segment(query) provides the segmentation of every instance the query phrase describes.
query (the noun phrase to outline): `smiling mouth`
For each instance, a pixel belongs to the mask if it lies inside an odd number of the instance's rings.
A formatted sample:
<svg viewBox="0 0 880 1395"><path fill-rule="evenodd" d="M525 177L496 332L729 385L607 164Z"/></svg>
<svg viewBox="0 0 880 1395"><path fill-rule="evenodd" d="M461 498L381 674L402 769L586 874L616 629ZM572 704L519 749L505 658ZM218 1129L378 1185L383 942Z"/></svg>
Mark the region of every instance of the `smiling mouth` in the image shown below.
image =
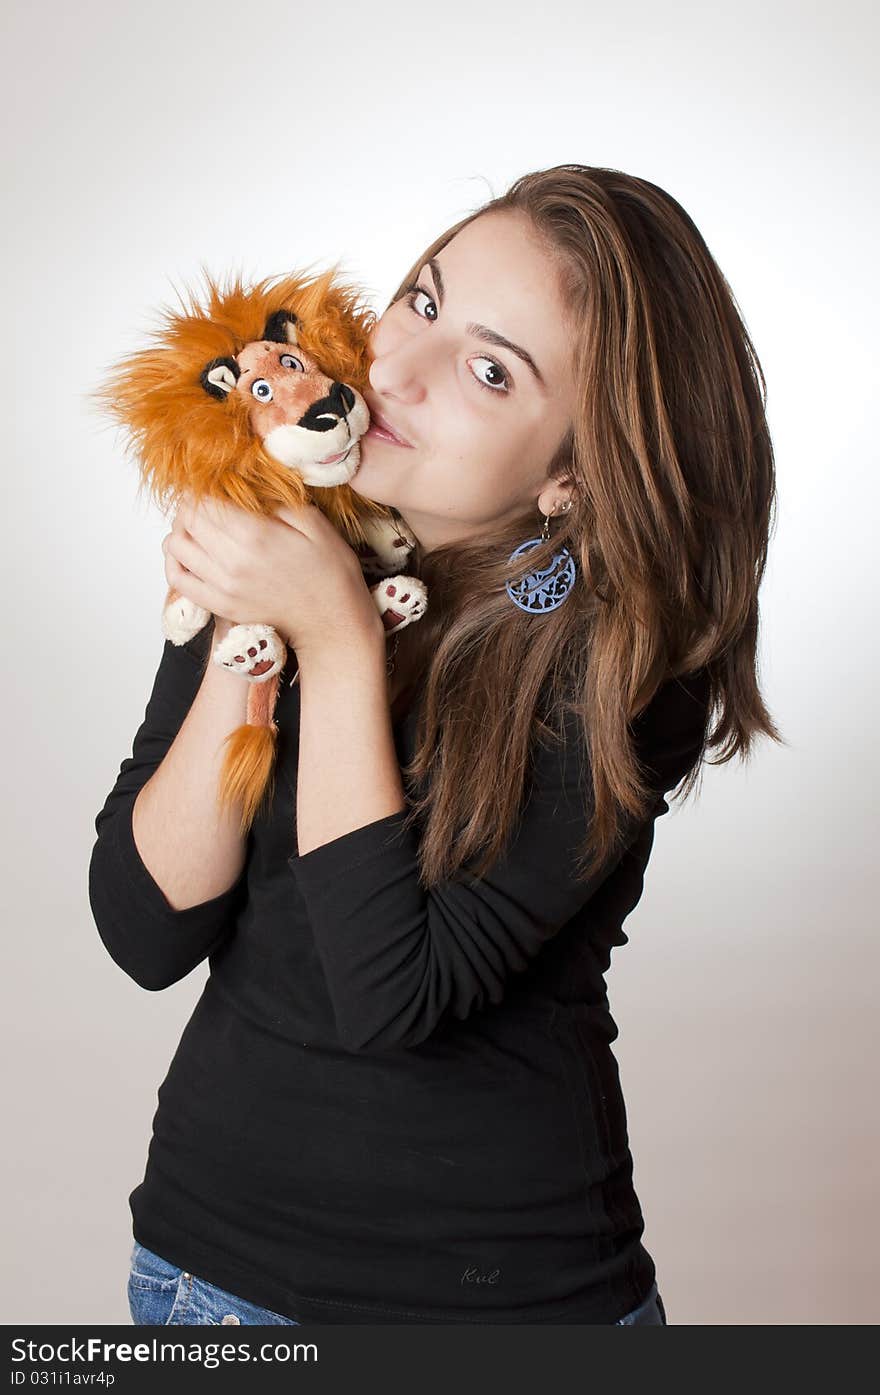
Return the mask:
<svg viewBox="0 0 880 1395"><path fill-rule="evenodd" d="M389 429L385 427L374 417L372 420L367 432L367 436L376 438L404 448L411 448L409 443L404 441L392 433Z"/></svg>

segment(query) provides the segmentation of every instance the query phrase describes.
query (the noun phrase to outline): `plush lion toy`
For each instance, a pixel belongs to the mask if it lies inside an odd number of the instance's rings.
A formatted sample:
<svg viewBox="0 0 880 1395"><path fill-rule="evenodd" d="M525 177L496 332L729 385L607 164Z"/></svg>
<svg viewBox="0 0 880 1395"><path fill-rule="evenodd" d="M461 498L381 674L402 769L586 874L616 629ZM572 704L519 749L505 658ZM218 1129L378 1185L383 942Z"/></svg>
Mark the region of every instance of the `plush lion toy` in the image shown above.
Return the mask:
<svg viewBox="0 0 880 1395"><path fill-rule="evenodd" d="M206 273L207 303L203 308L193 294L181 313L164 309L156 346L127 356L113 369L92 397L126 430L139 461L142 480L163 510L179 504L183 495L214 498L257 513L272 514L278 506L317 505L357 551L366 577L396 572L416 544L413 534L393 511L355 494L348 483L359 465L360 441L371 421L361 390L366 386L369 362L367 339L376 317L359 303L357 290L338 281L334 268L315 277L297 274L264 280L247 289L236 276L224 290ZM288 649L273 627L257 622L235 625L214 652L214 661L243 675L249 683L246 724L229 735L219 789L221 806L242 801L241 831L245 834L273 783L278 731L273 715ZM370 586L388 633L419 619L428 605L425 587L417 578L395 574ZM163 614L163 633L175 646L185 643L207 624L211 615L171 589L167 593Z"/></svg>

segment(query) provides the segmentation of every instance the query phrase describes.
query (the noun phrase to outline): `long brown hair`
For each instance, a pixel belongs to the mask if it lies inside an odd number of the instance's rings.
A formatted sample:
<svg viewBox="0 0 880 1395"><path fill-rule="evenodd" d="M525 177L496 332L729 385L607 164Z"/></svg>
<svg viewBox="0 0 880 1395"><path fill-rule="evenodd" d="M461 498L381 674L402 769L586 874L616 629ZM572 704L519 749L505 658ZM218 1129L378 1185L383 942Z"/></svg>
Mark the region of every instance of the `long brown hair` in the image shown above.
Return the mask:
<svg viewBox="0 0 880 1395"><path fill-rule="evenodd" d="M758 598L775 506L774 455L765 414L766 386L761 366L730 288L690 216L662 187L613 169L565 164L525 175L442 234L411 267L389 303L401 298L424 264L472 220L490 212L526 213L558 274L571 317L578 403L570 431L547 472L570 481L572 508L552 520L550 542L528 553L518 571L508 560L516 545L540 532L537 508L481 537L414 553L407 567L427 580L430 601L426 617L400 634L400 645L424 683L414 757L403 773L410 785L411 821L422 824L420 867L423 884L432 885L464 867L480 876L507 844L522 803L535 739L562 739L564 713L576 714L589 753L591 822L579 869L587 877L612 856L627 816L644 817L650 798L636 754L632 723L667 680L704 670L711 699L702 752L676 794L689 794L709 749L718 764L748 753L757 734L780 738L759 691L757 672ZM557 610L532 616L513 606L504 584L549 563L562 543L578 567L574 590Z"/></svg>

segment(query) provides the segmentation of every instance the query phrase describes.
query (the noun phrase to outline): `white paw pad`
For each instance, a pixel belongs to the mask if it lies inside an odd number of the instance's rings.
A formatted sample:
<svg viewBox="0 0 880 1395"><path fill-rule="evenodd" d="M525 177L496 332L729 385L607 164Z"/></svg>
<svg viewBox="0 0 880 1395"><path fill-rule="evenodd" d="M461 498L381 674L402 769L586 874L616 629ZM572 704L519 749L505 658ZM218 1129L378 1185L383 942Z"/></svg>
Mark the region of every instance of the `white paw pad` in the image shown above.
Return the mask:
<svg viewBox="0 0 880 1395"><path fill-rule="evenodd" d="M262 624L243 624L233 626L223 640L218 643L213 655L213 661L228 670L241 673L252 682L265 682L281 670L285 661L286 649L273 627Z"/></svg>
<svg viewBox="0 0 880 1395"><path fill-rule="evenodd" d="M427 590L423 582L417 578L397 575L380 582L372 588L372 593L387 631L396 631L417 620L424 614L427 608Z"/></svg>
<svg viewBox="0 0 880 1395"><path fill-rule="evenodd" d="M405 563L415 545L415 536L402 519L394 521L382 518L369 518L360 520L367 542L355 546L365 571L380 572L394 571Z"/></svg>

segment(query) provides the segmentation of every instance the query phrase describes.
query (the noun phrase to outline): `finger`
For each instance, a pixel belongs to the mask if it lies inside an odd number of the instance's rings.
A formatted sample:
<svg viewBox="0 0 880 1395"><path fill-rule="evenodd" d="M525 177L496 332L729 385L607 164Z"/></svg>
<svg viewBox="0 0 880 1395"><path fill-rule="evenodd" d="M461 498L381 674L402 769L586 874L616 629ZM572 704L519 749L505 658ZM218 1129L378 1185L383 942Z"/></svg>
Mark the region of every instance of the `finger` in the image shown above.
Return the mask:
<svg viewBox="0 0 880 1395"><path fill-rule="evenodd" d="M184 496L179 502L172 524L172 532L178 536L192 535L191 528L193 517L193 502L188 496Z"/></svg>
<svg viewBox="0 0 880 1395"><path fill-rule="evenodd" d="M165 568L166 578L169 586L173 591L189 600L194 604L212 613L217 610L217 593L193 574L185 569L170 554L166 557Z"/></svg>
<svg viewBox="0 0 880 1395"><path fill-rule="evenodd" d="M203 498L192 503L188 515L188 531L211 554L222 555L230 559L230 565L245 560L259 544L259 538L255 531L264 520L259 516L224 501L208 498Z"/></svg>
<svg viewBox="0 0 880 1395"><path fill-rule="evenodd" d="M313 504L306 504L299 506L280 506L276 508L274 516L291 528L307 536L314 536L320 525L319 520L323 518L320 510Z"/></svg>
<svg viewBox="0 0 880 1395"><path fill-rule="evenodd" d="M188 490L183 490L178 497L177 514L185 521L189 520L192 516L198 501Z"/></svg>
<svg viewBox="0 0 880 1395"><path fill-rule="evenodd" d="M167 558L170 556L180 567L184 573L190 573L200 580L210 584L213 580L213 569L209 555L194 538L181 528L167 535L163 540L162 546Z"/></svg>
<svg viewBox="0 0 880 1395"><path fill-rule="evenodd" d="M241 508L227 501L206 496L193 503L193 509L199 517L214 527L232 533L243 524L247 523L253 516L250 511Z"/></svg>
<svg viewBox="0 0 880 1395"><path fill-rule="evenodd" d="M185 531L195 536L196 532L202 533L207 525L216 521L216 514L210 506L210 501L204 498L197 499L187 492L183 492L179 497L175 519L175 525L179 531Z"/></svg>
<svg viewBox="0 0 880 1395"><path fill-rule="evenodd" d="M210 556L229 556L229 534L214 523L202 501L189 500L180 504L171 537L175 544L182 542L198 549L198 553L178 554L179 560L190 567L189 557L197 556L198 562L189 568L205 580L209 580Z"/></svg>
<svg viewBox="0 0 880 1395"><path fill-rule="evenodd" d="M181 499L175 521L177 530L194 538L202 539L206 537L210 524L209 517L203 506L202 501L198 501L187 495Z"/></svg>

